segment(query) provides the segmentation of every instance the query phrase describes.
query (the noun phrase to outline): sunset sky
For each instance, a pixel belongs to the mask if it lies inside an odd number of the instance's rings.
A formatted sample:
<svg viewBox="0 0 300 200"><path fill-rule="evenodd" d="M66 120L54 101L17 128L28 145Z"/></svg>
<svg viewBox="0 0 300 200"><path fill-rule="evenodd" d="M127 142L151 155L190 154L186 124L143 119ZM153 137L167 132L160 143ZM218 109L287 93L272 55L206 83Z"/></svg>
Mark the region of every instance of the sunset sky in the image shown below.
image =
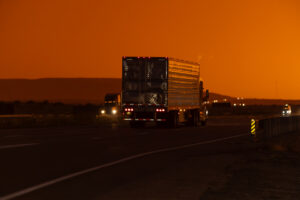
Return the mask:
<svg viewBox="0 0 300 200"><path fill-rule="evenodd" d="M300 99L300 0L183 0L153 0L149 1L135 0L116 0L110 1L88 0L0 0L0 78L28 78L32 79L50 77L121 77L121 56L166 56L201 62L201 76L205 82L205 87L214 92L235 96L266 98Z"/></svg>

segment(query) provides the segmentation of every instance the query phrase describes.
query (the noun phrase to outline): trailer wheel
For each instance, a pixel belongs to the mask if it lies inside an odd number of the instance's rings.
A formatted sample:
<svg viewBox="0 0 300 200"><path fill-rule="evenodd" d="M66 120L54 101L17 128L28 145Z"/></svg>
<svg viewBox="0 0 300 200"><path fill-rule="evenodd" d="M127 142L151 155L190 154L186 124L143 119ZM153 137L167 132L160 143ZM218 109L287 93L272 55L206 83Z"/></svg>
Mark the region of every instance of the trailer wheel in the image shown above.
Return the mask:
<svg viewBox="0 0 300 200"><path fill-rule="evenodd" d="M169 126L173 128L179 127L178 126L178 116L177 112L171 112L169 116L168 122L169 120Z"/></svg>
<svg viewBox="0 0 300 200"><path fill-rule="evenodd" d="M168 124L164 121L162 123L161 121L157 122L156 121L156 126L159 127L164 127Z"/></svg>
<svg viewBox="0 0 300 200"><path fill-rule="evenodd" d="M195 127L198 127L199 125L200 116L199 115L199 111L198 110L194 110L192 113L191 125Z"/></svg>
<svg viewBox="0 0 300 200"><path fill-rule="evenodd" d="M145 126L145 122L141 121L130 121L130 127L133 128L141 128Z"/></svg>
<svg viewBox="0 0 300 200"><path fill-rule="evenodd" d="M199 113L197 110L193 112L193 126L198 127L199 123Z"/></svg>
<svg viewBox="0 0 300 200"><path fill-rule="evenodd" d="M201 126L205 126L207 122L207 120L203 120L205 121L201 121Z"/></svg>

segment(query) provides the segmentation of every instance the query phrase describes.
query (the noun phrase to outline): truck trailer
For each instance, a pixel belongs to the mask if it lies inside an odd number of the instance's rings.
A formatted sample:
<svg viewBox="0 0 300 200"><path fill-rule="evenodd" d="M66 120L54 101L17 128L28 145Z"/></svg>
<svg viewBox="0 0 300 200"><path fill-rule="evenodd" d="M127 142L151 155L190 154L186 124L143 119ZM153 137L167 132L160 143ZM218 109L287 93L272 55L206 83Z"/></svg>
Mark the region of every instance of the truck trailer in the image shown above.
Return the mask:
<svg viewBox="0 0 300 200"><path fill-rule="evenodd" d="M175 128L180 121L197 127L200 123L205 126L208 113L205 104L209 96L208 90L206 90L206 94L204 95L203 81L200 78L200 64L198 63L165 57L123 57L122 62L122 81L121 110L123 119L129 121L132 126L143 125L145 122L152 121L159 123L166 123Z"/></svg>

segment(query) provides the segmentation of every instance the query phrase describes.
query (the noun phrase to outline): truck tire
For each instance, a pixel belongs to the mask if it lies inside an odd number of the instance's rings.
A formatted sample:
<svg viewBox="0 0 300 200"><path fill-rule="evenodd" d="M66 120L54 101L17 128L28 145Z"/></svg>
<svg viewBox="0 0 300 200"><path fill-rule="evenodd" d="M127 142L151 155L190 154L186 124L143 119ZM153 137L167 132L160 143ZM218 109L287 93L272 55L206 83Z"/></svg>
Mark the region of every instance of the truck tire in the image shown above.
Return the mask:
<svg viewBox="0 0 300 200"><path fill-rule="evenodd" d="M193 121L192 125L195 127L198 127L199 123L199 113L196 109L193 113Z"/></svg>
<svg viewBox="0 0 300 200"><path fill-rule="evenodd" d="M169 125L171 128L175 128L178 127L178 116L177 112L171 112L169 116L168 123L169 121Z"/></svg>
<svg viewBox="0 0 300 200"><path fill-rule="evenodd" d="M160 122L156 122L156 126L159 127L165 127L167 124L167 122L163 121L164 122L158 121Z"/></svg>
<svg viewBox="0 0 300 200"><path fill-rule="evenodd" d="M195 127L199 126L199 119L200 121L199 117L200 119L199 112L198 110L194 110L192 114L192 126L196 126Z"/></svg>
<svg viewBox="0 0 300 200"><path fill-rule="evenodd" d="M141 121L130 121L130 127L133 128L141 128L145 126L145 122Z"/></svg>
<svg viewBox="0 0 300 200"><path fill-rule="evenodd" d="M201 121L201 126L205 126L207 122L207 120L203 120L205 121Z"/></svg>

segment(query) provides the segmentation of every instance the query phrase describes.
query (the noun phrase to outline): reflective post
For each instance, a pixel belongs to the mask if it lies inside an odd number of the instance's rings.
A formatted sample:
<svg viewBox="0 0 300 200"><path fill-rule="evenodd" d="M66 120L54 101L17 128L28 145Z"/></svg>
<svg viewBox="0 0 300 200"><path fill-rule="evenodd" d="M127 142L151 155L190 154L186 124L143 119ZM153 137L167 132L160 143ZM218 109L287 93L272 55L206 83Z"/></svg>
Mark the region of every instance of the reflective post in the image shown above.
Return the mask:
<svg viewBox="0 0 300 200"><path fill-rule="evenodd" d="M251 119L251 123L250 130L251 136L253 136L255 142L256 140L256 120L255 119Z"/></svg>

